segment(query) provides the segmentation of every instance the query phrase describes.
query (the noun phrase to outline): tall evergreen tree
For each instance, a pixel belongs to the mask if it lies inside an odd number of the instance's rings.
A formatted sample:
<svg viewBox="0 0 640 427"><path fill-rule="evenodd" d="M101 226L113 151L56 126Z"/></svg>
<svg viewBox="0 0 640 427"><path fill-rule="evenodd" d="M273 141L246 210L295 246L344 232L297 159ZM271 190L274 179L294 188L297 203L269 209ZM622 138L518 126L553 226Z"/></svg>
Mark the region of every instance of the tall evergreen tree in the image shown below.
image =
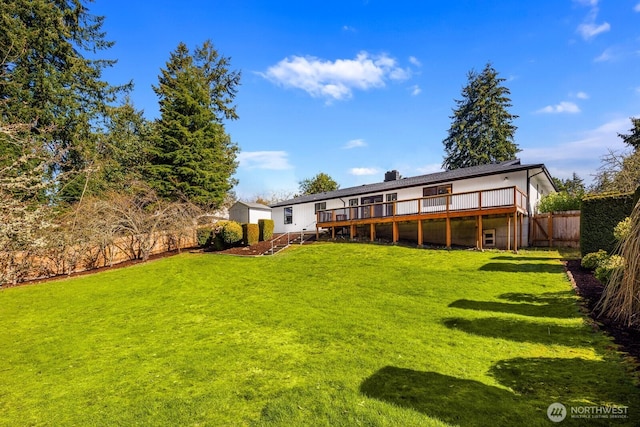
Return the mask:
<svg viewBox="0 0 640 427"><path fill-rule="evenodd" d="M516 152L520 151L514 140L516 128L512 123L518 116L509 113L507 108L511 107L510 90L501 84L506 80L499 77L495 69L488 63L480 74L472 70L468 74L468 85L462 89L462 99L455 100L457 107L453 110L452 121L447 137L443 142L445 149L444 168L449 170L515 159Z"/></svg>
<svg viewBox="0 0 640 427"><path fill-rule="evenodd" d="M99 190L109 190L113 191L127 186L133 182L143 181L143 170L148 161L148 149L150 145L151 129L151 123L144 118L142 111L136 110L129 97L125 97L123 105L109 108L107 118L104 128L104 133L100 138L98 146L98 152L96 168L100 175L96 181Z"/></svg>
<svg viewBox="0 0 640 427"><path fill-rule="evenodd" d="M630 134L622 134L618 133L618 135L625 143L633 148L637 151L640 151L640 118L633 118L633 117L629 119L632 121L633 128L629 130Z"/></svg>
<svg viewBox="0 0 640 427"><path fill-rule="evenodd" d="M91 15L83 0L5 0L0 3L0 91L0 119L5 125L18 124L28 124L21 141L35 141L60 156L53 168L54 176L69 177L73 174L59 175L60 171L81 171L94 155L96 139L95 126L99 126L108 103L113 101L122 87L113 87L101 79L103 69L113 65L115 61L100 59L92 59L98 51L112 47L112 42L106 41L102 28L104 17ZM7 146L0 140L0 154L18 156L21 148ZM61 182L71 200L78 195L78 186L71 182Z"/></svg>
<svg viewBox="0 0 640 427"><path fill-rule="evenodd" d="M200 206L216 207L223 203L225 196L236 183L232 177L237 167L236 156L238 148L225 131L223 119L238 119L233 101L240 81L240 72L230 70L230 59L219 54L210 41L206 41L201 47L196 47L192 55L184 43L180 43L161 72L158 85L153 88L159 98L161 117L155 124L149 171L151 183L161 196L170 199L186 199Z"/></svg>

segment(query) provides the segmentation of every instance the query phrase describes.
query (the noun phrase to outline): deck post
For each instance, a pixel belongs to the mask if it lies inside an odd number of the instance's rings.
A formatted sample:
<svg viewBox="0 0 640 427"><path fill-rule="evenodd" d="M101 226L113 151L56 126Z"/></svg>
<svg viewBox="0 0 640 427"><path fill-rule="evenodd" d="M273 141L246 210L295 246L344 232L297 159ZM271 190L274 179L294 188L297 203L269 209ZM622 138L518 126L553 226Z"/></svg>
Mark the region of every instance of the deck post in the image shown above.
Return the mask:
<svg viewBox="0 0 640 427"><path fill-rule="evenodd" d="M335 240L335 226L333 227L331 227L332 236L332 240Z"/></svg>
<svg viewBox="0 0 640 427"><path fill-rule="evenodd" d="M449 249L451 248L451 220L447 215L446 220L446 248Z"/></svg>
<svg viewBox="0 0 640 427"><path fill-rule="evenodd" d="M513 221L514 221L513 226L513 231L514 237L513 235L514 243L514 252L516 252L517 254L518 248L518 214L517 209L514 214Z"/></svg>
<svg viewBox="0 0 640 427"><path fill-rule="evenodd" d="M316 227L316 241L319 240L319 228L317 224Z"/></svg>
<svg viewBox="0 0 640 427"><path fill-rule="evenodd" d="M375 225L376 224L372 223L370 225L370 241L373 242L375 241Z"/></svg>
<svg viewBox="0 0 640 427"><path fill-rule="evenodd" d="M520 233L519 238L520 243L521 247L523 244L523 240L524 220L524 214L521 213L519 217L520 219L519 228L520 226Z"/></svg>
<svg viewBox="0 0 640 427"><path fill-rule="evenodd" d="M422 220L420 219L417 220L418 232L418 239L417 244L418 242L418 247L422 247L423 245L423 235Z"/></svg>
<svg viewBox="0 0 640 427"><path fill-rule="evenodd" d="M352 224L350 226L350 240L354 240L355 234L355 226L356 225Z"/></svg>
<svg viewBox="0 0 640 427"><path fill-rule="evenodd" d="M511 234L510 236L511 230L511 216L509 215L507 215L507 246L506 250L509 251L511 250Z"/></svg>
<svg viewBox="0 0 640 427"><path fill-rule="evenodd" d="M397 244L398 238L398 233L399 235L398 227L398 223L395 221L393 221L392 226L392 237L394 245L396 242Z"/></svg>
<svg viewBox="0 0 640 427"><path fill-rule="evenodd" d="M477 220L477 248L481 251L483 251L483 228L482 215L478 215Z"/></svg>

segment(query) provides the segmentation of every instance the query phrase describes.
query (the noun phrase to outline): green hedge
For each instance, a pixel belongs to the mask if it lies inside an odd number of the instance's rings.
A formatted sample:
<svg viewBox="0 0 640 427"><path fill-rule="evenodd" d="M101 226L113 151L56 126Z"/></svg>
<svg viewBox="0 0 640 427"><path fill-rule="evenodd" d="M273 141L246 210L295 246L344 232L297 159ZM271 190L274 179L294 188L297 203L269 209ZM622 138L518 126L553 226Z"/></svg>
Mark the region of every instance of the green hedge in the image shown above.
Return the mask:
<svg viewBox="0 0 640 427"><path fill-rule="evenodd" d="M242 225L235 221L222 221L217 223L221 225L219 234L225 244L231 246L237 243L242 241L243 236L243 232Z"/></svg>
<svg viewBox="0 0 640 427"><path fill-rule="evenodd" d="M627 194L615 194L586 197L582 200L580 224L580 242L581 252L583 256L589 253L596 252L601 249L611 253L615 250L616 240L614 236L614 230L618 223L630 215L634 205L633 202L634 193Z"/></svg>
<svg viewBox="0 0 640 427"><path fill-rule="evenodd" d="M258 243L259 239L259 224L244 223L246 224L242 224L243 234L243 240L244 244L250 246Z"/></svg>
<svg viewBox="0 0 640 427"><path fill-rule="evenodd" d="M578 195L572 195L564 191L556 193L553 193L543 196L539 204L538 208L541 213L565 211L580 210L582 196Z"/></svg>
<svg viewBox="0 0 640 427"><path fill-rule="evenodd" d="M267 241L272 239L274 231L275 224L272 219L261 219L258 221L259 231L259 241Z"/></svg>
<svg viewBox="0 0 640 427"><path fill-rule="evenodd" d="M213 236L213 228L209 227L203 227L196 230L198 245L201 247L207 247L212 244Z"/></svg>

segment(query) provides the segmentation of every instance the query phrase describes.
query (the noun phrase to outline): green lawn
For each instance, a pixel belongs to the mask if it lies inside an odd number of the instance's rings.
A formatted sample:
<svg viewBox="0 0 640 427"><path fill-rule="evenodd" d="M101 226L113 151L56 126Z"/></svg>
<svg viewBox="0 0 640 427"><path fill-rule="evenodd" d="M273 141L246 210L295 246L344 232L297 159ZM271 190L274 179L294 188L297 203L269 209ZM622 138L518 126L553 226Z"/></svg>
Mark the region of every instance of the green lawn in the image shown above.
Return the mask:
<svg viewBox="0 0 640 427"><path fill-rule="evenodd" d="M549 425L547 406L556 401L568 406L628 405L627 420L588 420L588 425L636 425L640 417L640 393L629 372L630 366L609 340L586 323L556 252L524 252L518 255L505 252L436 251L374 245L320 243L293 248L273 257L246 258L209 254L186 254L125 269L0 291L0 425L32 425L69 426L114 425L233 425L332 426ZM569 417L559 425L579 425Z"/></svg>

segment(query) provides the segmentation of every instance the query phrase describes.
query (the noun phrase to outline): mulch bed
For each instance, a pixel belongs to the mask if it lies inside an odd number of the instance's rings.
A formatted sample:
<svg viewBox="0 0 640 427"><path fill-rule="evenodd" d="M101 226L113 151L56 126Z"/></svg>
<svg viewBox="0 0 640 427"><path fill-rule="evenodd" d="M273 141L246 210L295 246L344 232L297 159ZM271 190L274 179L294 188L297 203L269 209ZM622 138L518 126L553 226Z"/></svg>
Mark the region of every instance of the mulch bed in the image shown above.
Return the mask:
<svg viewBox="0 0 640 427"><path fill-rule="evenodd" d="M569 260L565 264L568 273L576 292L583 300L583 304L590 317L594 322L594 326L602 330L613 338L615 343L619 345L621 350L627 353L635 359L637 366L635 371L640 371L640 330L623 326L602 315L598 307L598 303L603 293L604 288L601 282L595 278L592 272L581 267L580 260Z"/></svg>

